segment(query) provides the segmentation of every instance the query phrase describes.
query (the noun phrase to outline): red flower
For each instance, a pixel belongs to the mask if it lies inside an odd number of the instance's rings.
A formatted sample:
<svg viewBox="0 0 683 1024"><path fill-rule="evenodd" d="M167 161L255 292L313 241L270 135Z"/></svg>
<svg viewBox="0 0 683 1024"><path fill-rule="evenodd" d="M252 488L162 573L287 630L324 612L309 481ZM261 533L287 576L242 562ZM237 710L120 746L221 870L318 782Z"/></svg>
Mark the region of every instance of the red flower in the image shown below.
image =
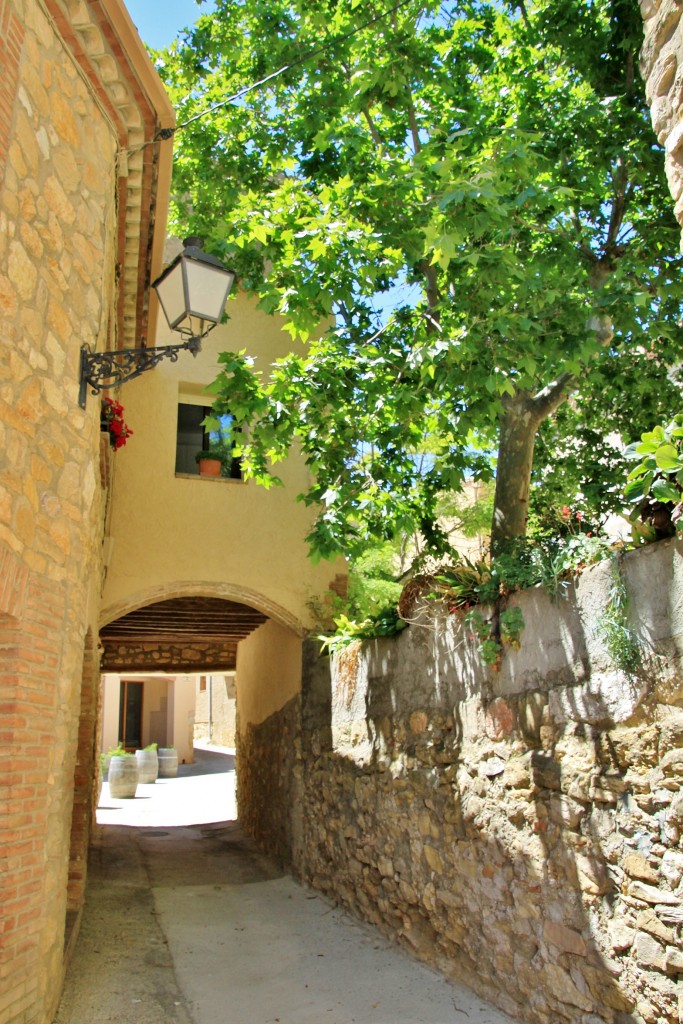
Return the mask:
<svg viewBox="0 0 683 1024"><path fill-rule="evenodd" d="M128 437L134 432L128 427L123 418L123 406L118 402L106 396L102 401L101 416L101 429L108 431L111 445L115 451L124 446Z"/></svg>

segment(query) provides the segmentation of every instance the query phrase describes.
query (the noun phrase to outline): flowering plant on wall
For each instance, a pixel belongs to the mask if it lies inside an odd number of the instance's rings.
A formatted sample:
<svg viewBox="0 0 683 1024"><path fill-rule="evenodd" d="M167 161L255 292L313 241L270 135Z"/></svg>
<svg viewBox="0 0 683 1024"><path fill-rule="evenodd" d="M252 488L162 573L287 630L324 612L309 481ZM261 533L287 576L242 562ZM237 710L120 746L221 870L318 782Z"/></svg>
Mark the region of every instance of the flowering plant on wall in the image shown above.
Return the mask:
<svg viewBox="0 0 683 1024"><path fill-rule="evenodd" d="M117 450L125 445L128 438L134 433L125 422L123 415L124 410L120 403L108 397L102 399L101 418L101 430L109 432L109 439L111 447Z"/></svg>

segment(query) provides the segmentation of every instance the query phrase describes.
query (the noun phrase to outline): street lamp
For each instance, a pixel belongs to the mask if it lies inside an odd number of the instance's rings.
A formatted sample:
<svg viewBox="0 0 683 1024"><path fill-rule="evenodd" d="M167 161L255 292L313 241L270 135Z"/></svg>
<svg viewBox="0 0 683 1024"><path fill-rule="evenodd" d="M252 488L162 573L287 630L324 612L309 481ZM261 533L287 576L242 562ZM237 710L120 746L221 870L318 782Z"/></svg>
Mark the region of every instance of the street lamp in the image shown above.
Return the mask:
<svg viewBox="0 0 683 1024"><path fill-rule="evenodd" d="M156 292L170 328L186 339L180 344L149 348L123 349L102 353L93 353L88 345L82 345L81 354L79 405L85 409L88 386L94 394L134 379L166 358L175 363L181 351L190 351L195 358L201 348L202 339L220 322L228 295L235 279L235 273L224 268L218 260L202 250L202 239L192 236L184 241L184 249L152 285Z"/></svg>

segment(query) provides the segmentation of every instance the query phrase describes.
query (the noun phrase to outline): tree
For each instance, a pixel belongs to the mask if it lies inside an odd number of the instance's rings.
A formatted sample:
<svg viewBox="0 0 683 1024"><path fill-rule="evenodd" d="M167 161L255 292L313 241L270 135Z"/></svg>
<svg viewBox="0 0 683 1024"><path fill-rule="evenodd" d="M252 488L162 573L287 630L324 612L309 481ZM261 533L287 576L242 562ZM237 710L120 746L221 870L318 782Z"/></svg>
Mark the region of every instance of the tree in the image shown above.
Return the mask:
<svg viewBox="0 0 683 1024"><path fill-rule="evenodd" d="M184 126L176 138L175 217L185 228L204 235L217 256L231 261L265 310L285 315L295 350L265 378L254 373L245 354L226 353L214 390L218 408L249 424L249 440L241 454L245 471L268 483L272 466L298 442L315 480L304 500L321 508L310 542L323 555L418 526L436 548L442 539L435 525L438 494L459 487L464 474L496 479L492 536L494 551L526 530L536 433L570 395L588 391L607 376L617 392L623 356L656 365L659 382L666 381L680 341L681 263L675 219L635 62L642 32L637 6L627 0L520 3L405 0L388 9L356 0L217 0L215 13L204 17L159 60ZM280 68L285 69L234 103L225 98Z"/></svg>

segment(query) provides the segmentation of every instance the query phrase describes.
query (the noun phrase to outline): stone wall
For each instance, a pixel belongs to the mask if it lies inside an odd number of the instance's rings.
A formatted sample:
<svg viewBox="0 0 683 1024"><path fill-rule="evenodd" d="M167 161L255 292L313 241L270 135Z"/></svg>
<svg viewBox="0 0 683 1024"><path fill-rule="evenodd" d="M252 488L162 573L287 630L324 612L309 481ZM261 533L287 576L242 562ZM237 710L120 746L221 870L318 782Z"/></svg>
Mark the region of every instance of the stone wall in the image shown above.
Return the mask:
<svg viewBox="0 0 683 1024"><path fill-rule="evenodd" d="M678 1020L683 960L683 853L679 842L683 824L683 690L683 544L670 540L624 556L622 567L632 601L632 621L646 652L642 670L632 676L613 665L596 630L608 606L612 580L609 562L587 570L559 601L538 590L517 596L526 623L519 651L507 651L500 673L485 668L459 617L424 608L415 624L398 637L351 647L330 665L309 643L303 672L304 847L296 868L310 883L450 976L461 979L510 1014L531 1022L672 1024Z"/></svg>
<svg viewBox="0 0 683 1024"><path fill-rule="evenodd" d="M106 341L114 292L116 140L108 123L44 8L39 3L0 1L0 317L2 321L0 371L0 579L16 583L5 595L0 656L0 702L4 769L0 799L4 811L0 850L3 956L0 965L0 1022L51 1020L61 981L67 909L76 914L82 901L93 782L93 754L97 699L92 663L83 665L86 629L95 636L103 506L99 475L99 426L77 406L79 345ZM88 678L87 695L81 704L83 676Z"/></svg>
<svg viewBox="0 0 683 1024"><path fill-rule="evenodd" d="M681 20L683 13L683 8L678 0L640 0L645 35L640 64L651 112L653 126L659 141L665 148L665 170L675 205L675 212L678 220L683 226L683 122L681 115L683 104L683 36Z"/></svg>
<svg viewBox="0 0 683 1024"><path fill-rule="evenodd" d="M97 642L102 566L102 542L112 458L100 452L99 403L90 396L85 410L78 405L81 345L102 351L143 327L141 305L151 264L150 219L157 212L152 187L170 161L144 145L156 128L156 109L150 95L162 92L159 81L118 0L70 3L65 0L0 0L0 475L0 746L2 750L0 858L1 951L0 960L0 1024L45 1024L52 1019L59 996L69 938L75 932L84 891L95 773L95 738L99 713L99 672ZM138 149L126 166L118 149L135 144Z"/></svg>
<svg viewBox="0 0 683 1024"><path fill-rule="evenodd" d="M295 696L282 708L260 724L248 723L245 728L240 728L238 715L236 758L237 762L237 798L240 820L245 829L262 848L286 863L295 866L301 862L302 812L301 717L301 697Z"/></svg>
<svg viewBox="0 0 683 1024"><path fill-rule="evenodd" d="M198 686L195 709L194 735L197 740L208 739L211 743L233 748L236 742L236 692L234 676L230 674L213 674L203 677L204 682Z"/></svg>

